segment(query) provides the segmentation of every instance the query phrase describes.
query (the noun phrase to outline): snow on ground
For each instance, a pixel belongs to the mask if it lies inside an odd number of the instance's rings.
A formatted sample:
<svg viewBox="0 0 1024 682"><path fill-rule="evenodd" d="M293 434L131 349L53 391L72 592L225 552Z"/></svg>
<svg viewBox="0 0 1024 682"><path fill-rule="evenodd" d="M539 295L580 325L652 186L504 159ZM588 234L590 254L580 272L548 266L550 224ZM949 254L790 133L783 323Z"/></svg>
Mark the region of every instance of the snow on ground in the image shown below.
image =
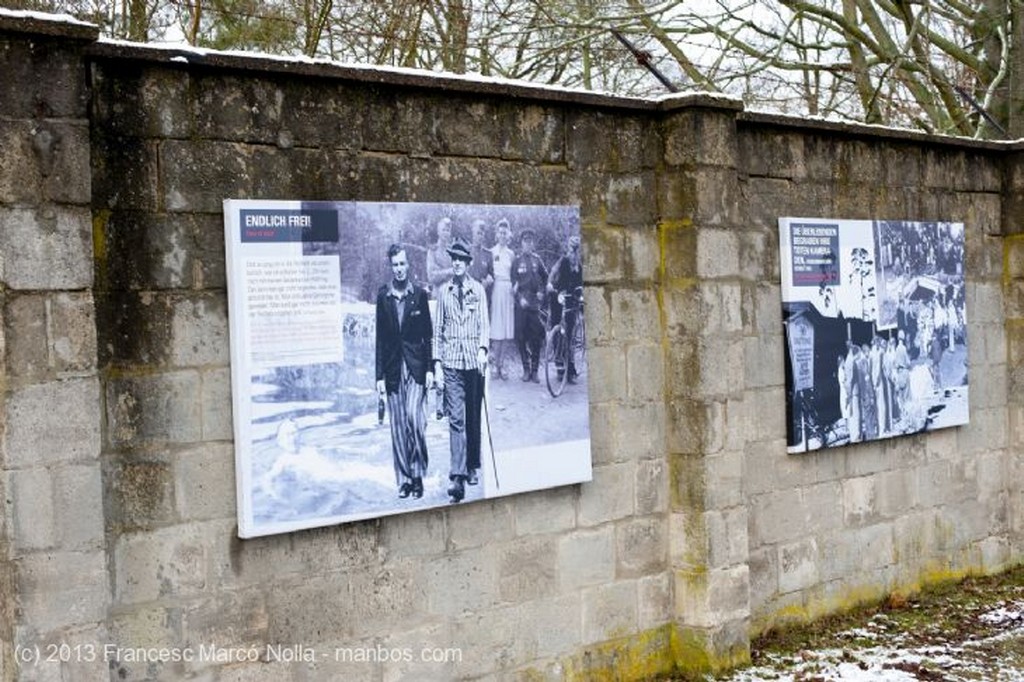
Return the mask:
<svg viewBox="0 0 1024 682"><path fill-rule="evenodd" d="M979 638L969 634L960 642L946 641L940 636L934 642L918 646L903 646L907 636L895 623L889 623L884 615L875 616L865 627L852 628L836 634L836 639L849 646L800 652L793 655L765 654L758 665L736 671L731 676L714 678L720 682L761 682L768 679L783 682L914 682L922 680L940 680L944 682L973 682L979 680L997 680L1001 682L1024 682L1024 670L1014 652L1024 645L1024 601L1001 602L975 618L990 634Z"/></svg>
<svg viewBox="0 0 1024 682"><path fill-rule="evenodd" d="M980 616L979 620L990 625L1000 626L1015 625L1019 626L1024 625L1024 602L1014 602L1009 604L1000 604L994 609Z"/></svg>

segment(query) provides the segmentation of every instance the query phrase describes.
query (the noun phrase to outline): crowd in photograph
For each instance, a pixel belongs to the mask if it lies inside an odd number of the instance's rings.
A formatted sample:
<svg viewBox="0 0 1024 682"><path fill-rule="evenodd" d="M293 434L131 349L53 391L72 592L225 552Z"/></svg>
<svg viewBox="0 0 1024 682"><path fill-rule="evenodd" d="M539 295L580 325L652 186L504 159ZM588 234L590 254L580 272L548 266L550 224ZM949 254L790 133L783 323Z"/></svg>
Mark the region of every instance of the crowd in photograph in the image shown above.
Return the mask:
<svg viewBox="0 0 1024 682"><path fill-rule="evenodd" d="M550 268L537 252L538 237L534 230L526 228L515 234L509 220L502 217L494 226L495 243L490 247L484 242L489 228L483 219L474 219L467 228L471 242L456 234L452 219L444 216L429 235L431 242L426 255L426 274L428 289L436 299L438 291L452 278L452 259L449 249L457 242L465 243L471 259L466 274L484 286L489 312L490 342L488 362L493 379L506 380L510 379L507 358L517 358L522 368L521 381L539 383L538 370L546 330L559 320L566 294L575 295L582 288L582 271L579 235L571 235L565 240L562 253ZM570 367L570 381L575 380L574 368ZM518 250L513 248L513 239L518 240Z"/></svg>
<svg viewBox="0 0 1024 682"><path fill-rule="evenodd" d="M951 276L961 275L964 259L964 242L954 232L954 227L948 223L924 223L882 222L879 236L880 258L883 271L890 270L897 276L930 272L946 273Z"/></svg>
<svg viewBox="0 0 1024 682"><path fill-rule="evenodd" d="M935 400L936 392L948 387L966 385L966 344L965 295L963 283L963 239L953 225L945 223L882 223L878 243L881 272L888 298L883 329L875 326L871 341L858 345L848 340L846 350L837 357L836 379L839 389L840 410L847 427L850 443L916 431L925 427L928 418L927 409Z"/></svg>

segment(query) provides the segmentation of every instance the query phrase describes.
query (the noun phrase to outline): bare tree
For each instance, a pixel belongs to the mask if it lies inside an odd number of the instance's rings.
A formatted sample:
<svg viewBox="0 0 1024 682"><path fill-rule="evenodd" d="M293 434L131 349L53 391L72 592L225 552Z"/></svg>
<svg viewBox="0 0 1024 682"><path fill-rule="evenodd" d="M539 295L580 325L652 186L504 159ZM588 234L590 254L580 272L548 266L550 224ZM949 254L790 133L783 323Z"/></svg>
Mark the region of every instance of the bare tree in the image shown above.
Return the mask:
<svg viewBox="0 0 1024 682"><path fill-rule="evenodd" d="M915 126L931 132L990 137L1006 127L1011 106L1006 103L1010 92L1005 83L1012 66L1012 17L1020 12L1020 0L786 0L738 3L719 0L714 13L680 15L670 22L669 36L702 35L727 62L745 64L744 75L759 74L802 84L808 113ZM728 90L735 87L735 82L713 77L714 82Z"/></svg>
<svg viewBox="0 0 1024 682"><path fill-rule="evenodd" d="M98 23L105 35L136 40L165 39L171 32L195 45L327 58L338 60L504 77L633 95L664 93L663 85L643 68L651 64L684 89L728 93L742 97L748 106L799 114L910 126L931 132L983 137L1024 136L1024 0L355 0L347 3L328 0L0 0L0 6L66 12ZM612 28L635 45L639 61L612 37Z"/></svg>
<svg viewBox="0 0 1024 682"><path fill-rule="evenodd" d="M316 57L323 34L328 23L333 5L333 0L303 0L302 11L303 24L305 28L305 38L303 46L303 53L307 56Z"/></svg>

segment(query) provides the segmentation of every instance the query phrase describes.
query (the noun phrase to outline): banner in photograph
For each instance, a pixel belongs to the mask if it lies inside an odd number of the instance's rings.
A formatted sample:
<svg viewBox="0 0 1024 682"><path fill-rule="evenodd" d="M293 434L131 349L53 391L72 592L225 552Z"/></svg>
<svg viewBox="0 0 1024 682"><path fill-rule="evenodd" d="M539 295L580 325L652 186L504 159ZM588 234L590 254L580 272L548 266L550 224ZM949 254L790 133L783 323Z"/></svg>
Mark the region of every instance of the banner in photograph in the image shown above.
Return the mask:
<svg viewBox="0 0 1024 682"><path fill-rule="evenodd" d="M588 392L579 212L577 207L361 202L317 202L228 200L224 201L239 534L243 538L317 527L591 480Z"/></svg>
<svg viewBox="0 0 1024 682"><path fill-rule="evenodd" d="M962 223L910 221L851 220L786 217L779 219L784 328L787 344L786 362L789 453L802 452L968 423L967 323L965 314L964 227Z"/></svg>

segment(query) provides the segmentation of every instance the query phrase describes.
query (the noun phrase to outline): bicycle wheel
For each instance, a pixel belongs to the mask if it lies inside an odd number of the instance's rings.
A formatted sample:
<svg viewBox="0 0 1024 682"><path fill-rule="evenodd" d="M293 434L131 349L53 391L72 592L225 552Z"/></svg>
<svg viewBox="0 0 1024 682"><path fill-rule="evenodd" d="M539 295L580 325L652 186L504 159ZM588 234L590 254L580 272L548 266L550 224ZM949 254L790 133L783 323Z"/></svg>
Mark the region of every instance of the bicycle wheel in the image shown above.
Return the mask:
<svg viewBox="0 0 1024 682"><path fill-rule="evenodd" d="M575 368L578 376L582 381L586 380L587 361L585 333L585 326L581 316L577 322L573 334L572 349Z"/></svg>
<svg viewBox="0 0 1024 682"><path fill-rule="evenodd" d="M567 373L564 371L567 357L567 342L562 327L558 326L548 332L545 345L544 362L545 377L548 390L552 397L557 398L563 391L565 386ZM562 372L558 371L561 364Z"/></svg>

